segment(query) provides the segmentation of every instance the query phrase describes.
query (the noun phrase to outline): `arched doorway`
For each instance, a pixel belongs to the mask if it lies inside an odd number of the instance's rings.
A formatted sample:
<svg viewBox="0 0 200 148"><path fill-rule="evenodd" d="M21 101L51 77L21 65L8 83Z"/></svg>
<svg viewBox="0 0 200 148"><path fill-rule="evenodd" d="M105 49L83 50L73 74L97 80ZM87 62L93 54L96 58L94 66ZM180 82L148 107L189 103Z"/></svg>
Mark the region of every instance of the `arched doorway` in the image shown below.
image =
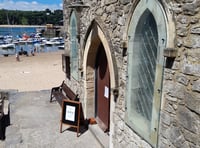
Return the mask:
<svg viewBox="0 0 200 148"><path fill-rule="evenodd" d="M114 124L112 118L115 107L115 97L112 92L113 90L117 88L118 84L118 75L116 63L114 56L112 54L112 44L108 41L110 41L110 37L105 33L106 31L102 32L103 28L105 29L107 27L99 27L104 25L100 23L99 24L98 20L94 20L89 28L85 38L84 52L83 63L83 67L84 89L85 87L84 94L84 111L86 118L99 117L100 117L100 120L97 119L98 124L101 128L100 122L101 119L104 125L102 129L107 132L108 130L109 132L110 138L114 132ZM106 116L105 121L101 114L105 114L103 112L104 108L101 107L97 101L97 95L98 93L102 93L101 94L105 100L109 101L107 107ZM103 80L97 82L97 76L101 77L99 72L98 76L97 73L98 68L102 69L102 70L104 74L106 83L103 82ZM105 68L105 64L106 64L107 69L103 69ZM98 85L102 85L103 86L98 86ZM103 53L98 53L101 52ZM101 59L103 58L104 60ZM105 62L104 64L102 63ZM101 89L99 88L102 87Z"/></svg>
<svg viewBox="0 0 200 148"><path fill-rule="evenodd" d="M108 63L106 55L105 50L102 44L100 44L98 48L96 59L95 70L95 84L96 88L95 91L95 116L99 125L102 129L104 132L109 131L110 113L110 75Z"/></svg>

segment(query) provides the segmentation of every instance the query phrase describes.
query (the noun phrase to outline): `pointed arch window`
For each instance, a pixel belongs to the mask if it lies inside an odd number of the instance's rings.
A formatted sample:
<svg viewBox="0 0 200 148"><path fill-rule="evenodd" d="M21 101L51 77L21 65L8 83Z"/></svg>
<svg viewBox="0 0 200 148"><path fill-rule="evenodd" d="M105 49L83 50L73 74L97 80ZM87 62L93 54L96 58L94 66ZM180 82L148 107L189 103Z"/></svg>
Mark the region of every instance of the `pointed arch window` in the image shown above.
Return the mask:
<svg viewBox="0 0 200 148"><path fill-rule="evenodd" d="M70 22L70 66L71 76L77 80L78 78L78 46L77 42L78 44L77 39L77 20L74 10L71 15Z"/></svg>
<svg viewBox="0 0 200 148"><path fill-rule="evenodd" d="M134 98L131 109L139 114L149 122L151 120L152 114L152 102L154 90L155 76L156 62L157 58L158 38L157 29L155 20L153 16L149 11L145 11L137 25L136 30L134 41L135 47L137 47L133 52L134 63L132 65L132 81L133 85L131 93Z"/></svg>
<svg viewBox="0 0 200 148"><path fill-rule="evenodd" d="M147 0L141 0L136 9L134 13L129 27L128 56L128 72L127 87L126 114L126 118L127 124L151 145L156 146L157 142L158 127L159 115L161 92L156 90L161 90L162 80L162 73L163 61L164 59L162 55L164 47L166 46L165 42L161 42L164 40L166 41L166 28L164 16L162 9L159 7L158 3L153 0L145 1Z"/></svg>

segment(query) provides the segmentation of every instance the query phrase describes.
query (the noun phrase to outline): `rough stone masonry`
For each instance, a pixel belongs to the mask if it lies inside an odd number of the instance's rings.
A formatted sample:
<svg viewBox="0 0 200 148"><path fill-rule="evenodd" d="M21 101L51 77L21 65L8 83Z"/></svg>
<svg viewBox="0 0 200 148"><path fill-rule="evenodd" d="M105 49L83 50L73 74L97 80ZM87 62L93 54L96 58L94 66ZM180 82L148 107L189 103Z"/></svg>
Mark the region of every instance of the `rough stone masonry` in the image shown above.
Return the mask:
<svg viewBox="0 0 200 148"><path fill-rule="evenodd" d="M169 24L174 24L175 28L175 32L170 32L169 34L175 34L175 39L172 44L177 51L177 55L173 62L172 67L164 69L163 88L161 102L161 106L159 127L158 148L165 148L167 147L172 148L200 148L200 0L158 0L164 9L173 18L172 22L166 22ZM111 39L109 42L114 47L112 52L116 59L116 64L118 68L119 81L119 89L120 87L119 96L115 108L113 117L114 123L114 135L110 138L114 147L142 147L146 148L151 147L146 141L135 133L125 122L125 111L127 68L127 52L123 53L122 41L124 41L124 33L127 29L127 22L130 18L130 14L134 12L133 8L137 6L139 0L85 0L84 3L88 4L90 7L81 11L80 16L80 37L83 42L88 28L92 21L95 19L101 20L101 24L106 28ZM64 0L64 10L65 30L69 29L69 24L70 11L67 7L71 2L70 0ZM77 87L75 89L79 90L80 98L83 98L84 94L84 79L79 82L72 80L68 83L73 87ZM70 48L69 40L66 40L66 44L67 48ZM80 64L82 59L80 55ZM79 49L83 46L79 45Z"/></svg>

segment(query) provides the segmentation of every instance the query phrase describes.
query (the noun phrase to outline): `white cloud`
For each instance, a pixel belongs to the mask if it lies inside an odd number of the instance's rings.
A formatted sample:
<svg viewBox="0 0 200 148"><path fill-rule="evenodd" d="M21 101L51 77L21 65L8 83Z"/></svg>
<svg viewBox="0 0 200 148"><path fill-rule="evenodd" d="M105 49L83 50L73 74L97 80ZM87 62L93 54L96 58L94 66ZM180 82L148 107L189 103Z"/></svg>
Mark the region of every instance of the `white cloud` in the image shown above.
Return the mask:
<svg viewBox="0 0 200 148"><path fill-rule="evenodd" d="M63 8L63 3L60 3L59 5L62 10Z"/></svg>
<svg viewBox="0 0 200 148"><path fill-rule="evenodd" d="M36 1L32 1L32 5L33 4L37 5L38 3Z"/></svg>
<svg viewBox="0 0 200 148"><path fill-rule="evenodd" d="M62 4L55 5L41 4L35 1L29 2L31 3L27 2L23 1L24 0L16 2L15 2L11 0L0 0L0 9L16 10L23 10L27 11L25 10L37 11L44 10L48 8L48 9L53 10L62 9Z"/></svg>

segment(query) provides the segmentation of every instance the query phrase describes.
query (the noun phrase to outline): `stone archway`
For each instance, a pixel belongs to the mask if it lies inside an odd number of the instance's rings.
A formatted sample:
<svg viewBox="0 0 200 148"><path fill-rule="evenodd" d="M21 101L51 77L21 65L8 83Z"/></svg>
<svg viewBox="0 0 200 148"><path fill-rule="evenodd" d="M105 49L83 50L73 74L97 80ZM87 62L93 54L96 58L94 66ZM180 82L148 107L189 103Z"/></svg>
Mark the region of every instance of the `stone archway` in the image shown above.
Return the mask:
<svg viewBox="0 0 200 148"><path fill-rule="evenodd" d="M95 113L95 65L97 50L100 44L102 44L105 50L106 56L108 63L110 74L110 102L110 134L114 133L113 132L113 123L112 118L115 106L114 96L112 90L118 87L117 80L117 74L116 70L115 61L112 54L112 47L109 41L109 37L105 34L99 25L96 21L93 21L91 27L90 25L90 30L88 30L88 34L87 35L85 44L83 61L84 83L84 109L85 115L87 118L94 117Z"/></svg>

